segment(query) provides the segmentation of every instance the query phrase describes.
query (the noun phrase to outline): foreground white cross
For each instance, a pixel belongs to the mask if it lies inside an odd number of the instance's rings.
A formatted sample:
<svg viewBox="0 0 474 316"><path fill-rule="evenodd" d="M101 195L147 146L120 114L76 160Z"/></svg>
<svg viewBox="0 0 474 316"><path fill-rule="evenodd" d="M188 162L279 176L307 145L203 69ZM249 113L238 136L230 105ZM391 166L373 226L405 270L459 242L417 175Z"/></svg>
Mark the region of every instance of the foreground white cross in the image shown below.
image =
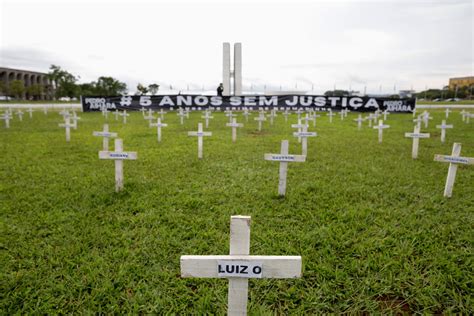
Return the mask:
<svg viewBox="0 0 474 316"><path fill-rule="evenodd" d="M355 120L358 124L358 130L361 130L362 124L362 123L364 120L361 115L362 114L359 114L357 119L354 119L354 122Z"/></svg>
<svg viewBox="0 0 474 316"><path fill-rule="evenodd" d="M419 139L422 138L429 138L431 134L427 133L420 133L420 127L419 125L415 125L413 133L405 133L405 137L414 139L413 140L412 151L412 158L415 159L416 159L418 155Z"/></svg>
<svg viewBox="0 0 474 316"><path fill-rule="evenodd" d="M161 142L161 127L166 127L169 125L165 123L161 123L161 118L157 118L157 123L150 123L150 126L153 127L157 127L157 141L160 142Z"/></svg>
<svg viewBox="0 0 474 316"><path fill-rule="evenodd" d="M389 125L385 125L383 124L383 120L379 120L379 122L378 126L374 126L373 129L378 129L378 142L381 143L382 143L383 131L383 129L388 128L391 126Z"/></svg>
<svg viewBox="0 0 474 316"><path fill-rule="evenodd" d="M263 112L260 112L259 115L259 117L253 119L257 121L258 121L258 130L261 131L262 129L262 122L267 120L266 119L265 116Z"/></svg>
<svg viewBox="0 0 474 316"><path fill-rule="evenodd" d="M202 123L198 123L198 131L196 132L194 131L188 132L188 136L197 136L198 138L198 158L201 159L202 159L203 155L203 136L212 136L212 132L204 132L203 130Z"/></svg>
<svg viewBox="0 0 474 316"><path fill-rule="evenodd" d="M74 125L70 123L70 118L71 117L67 116L65 118L65 123L63 124L59 124L59 127L63 127L65 128L66 138L66 142L70 142L70 128L75 126Z"/></svg>
<svg viewBox="0 0 474 316"><path fill-rule="evenodd" d="M209 119L213 119L214 118L211 114L211 112L207 111L204 112L205 115L200 117L204 119L205 119L205 127L208 128L209 123Z"/></svg>
<svg viewBox="0 0 474 316"><path fill-rule="evenodd" d="M10 127L10 121L12 117L11 116L9 112L5 112L0 118L0 119L5 121L5 127L8 128Z"/></svg>
<svg viewBox="0 0 474 316"><path fill-rule="evenodd" d="M450 162L449 166L447 178L444 193L444 197L451 197L456 175L458 164L470 165L474 164L474 158L468 157L460 157L461 149L461 143L454 143L452 152L451 156L445 155L435 155L434 161L443 162Z"/></svg>
<svg viewBox="0 0 474 316"><path fill-rule="evenodd" d="M307 138L310 137L316 137L318 133L314 132L309 132L307 131L308 127L308 125L303 125L302 130L301 132L294 132L293 134L294 136L299 138L302 139L302 155L306 156L307 154Z"/></svg>
<svg viewBox="0 0 474 316"><path fill-rule="evenodd" d="M445 143L446 129L453 128L453 125L446 125L446 121L444 120L442 120L442 124L441 125L437 125L436 128L441 129L441 142Z"/></svg>
<svg viewBox="0 0 474 316"><path fill-rule="evenodd" d="M116 133L109 132L109 128L108 124L104 124L103 126L103 130L101 131L94 131L92 136L103 137L103 151L108 151L109 149L109 138L115 138L119 135Z"/></svg>
<svg viewBox="0 0 474 316"><path fill-rule="evenodd" d="M285 196L286 190L287 168L289 162L305 162L306 156L302 155L288 155L289 148L289 144L288 140L282 140L281 146L281 150L280 154L265 154L264 157L265 160L276 161L280 162L279 177L279 184L278 191L279 195Z"/></svg>
<svg viewBox="0 0 474 316"><path fill-rule="evenodd" d="M240 128L244 126L242 123L238 123L236 122L236 118L233 118L232 121L232 123L227 123L226 126L231 127L232 127L232 141L235 142L236 142L237 136L237 128Z"/></svg>
<svg viewBox="0 0 474 316"><path fill-rule="evenodd" d="M232 316L237 315L247 315L248 287L248 279L253 278L300 278L302 266L301 256L250 256L250 216L231 216L230 233L230 248L229 255L219 255L201 256L185 255L180 257L181 275L184 278L226 278L229 280L228 293L228 309L227 314Z"/></svg>
<svg viewBox="0 0 474 316"><path fill-rule="evenodd" d="M123 172L123 160L137 160L137 152L123 152L123 144L122 139L115 139L115 149L113 152L107 151L99 151L99 159L115 160L115 191L118 192L122 190L124 181Z"/></svg>

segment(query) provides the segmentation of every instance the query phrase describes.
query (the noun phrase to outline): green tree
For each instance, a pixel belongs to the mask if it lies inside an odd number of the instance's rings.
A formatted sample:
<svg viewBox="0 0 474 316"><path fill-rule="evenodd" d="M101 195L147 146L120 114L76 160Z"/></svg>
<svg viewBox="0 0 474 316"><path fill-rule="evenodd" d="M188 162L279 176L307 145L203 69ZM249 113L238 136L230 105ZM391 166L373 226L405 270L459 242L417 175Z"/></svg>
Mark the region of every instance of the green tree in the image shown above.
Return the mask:
<svg viewBox="0 0 474 316"><path fill-rule="evenodd" d="M5 82L1 81L0 82L0 94L7 96L8 96L9 92L9 87Z"/></svg>
<svg viewBox="0 0 474 316"><path fill-rule="evenodd" d="M137 87L137 91L139 95L143 95L148 93L148 88L144 86L140 83L138 83Z"/></svg>
<svg viewBox="0 0 474 316"><path fill-rule="evenodd" d="M34 85L29 86L26 90L30 97L33 97L34 99L38 99L42 94L44 90L44 88L42 85L36 84L32 84Z"/></svg>
<svg viewBox="0 0 474 316"><path fill-rule="evenodd" d="M17 98L18 99L20 99L25 91L25 87L24 82L23 80L15 80L10 83L10 94Z"/></svg>
<svg viewBox="0 0 474 316"><path fill-rule="evenodd" d="M78 89L76 84L77 80L75 76L68 72L64 70L59 66L55 65L50 65L50 71L47 76L51 81L53 83L53 87L55 91L56 98L65 97L76 97Z"/></svg>
<svg viewBox="0 0 474 316"><path fill-rule="evenodd" d="M126 94L127 90L127 88L126 84L115 79L111 77L105 77L103 76L98 78L98 80L95 84L95 91L97 95L104 96L113 96L122 95Z"/></svg>
<svg viewBox="0 0 474 316"><path fill-rule="evenodd" d="M148 90L152 95L156 95L156 94L158 91L160 86L158 84L154 83L149 85L148 86Z"/></svg>
<svg viewBox="0 0 474 316"><path fill-rule="evenodd" d="M96 91L95 83L93 82L91 83L87 83L79 84L78 87L78 94L84 96L95 96L99 94Z"/></svg>

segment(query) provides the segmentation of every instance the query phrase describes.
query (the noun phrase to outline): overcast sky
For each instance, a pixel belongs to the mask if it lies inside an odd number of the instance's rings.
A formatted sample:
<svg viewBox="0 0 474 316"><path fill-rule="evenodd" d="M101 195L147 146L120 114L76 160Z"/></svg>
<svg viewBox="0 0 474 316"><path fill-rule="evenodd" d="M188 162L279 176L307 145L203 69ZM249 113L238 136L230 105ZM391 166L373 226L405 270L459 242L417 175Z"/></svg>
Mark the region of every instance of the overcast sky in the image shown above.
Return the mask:
<svg viewBox="0 0 474 316"><path fill-rule="evenodd" d="M181 90L202 88L214 90L222 79L222 42L243 42L243 78L244 90L263 90L265 84L267 89L302 90L311 90L314 83L314 93L321 93L335 86L339 89L367 90L374 93L405 89L440 88L447 83L449 77L473 75L474 54L473 31L473 0L315 1L170 1L68 0L46 1L0 0L1 23L0 28L0 66L47 72L50 64L56 64L80 77L81 82L96 80L100 76L111 76L127 83L132 94L138 82L143 84L158 83L168 90L170 85Z"/></svg>

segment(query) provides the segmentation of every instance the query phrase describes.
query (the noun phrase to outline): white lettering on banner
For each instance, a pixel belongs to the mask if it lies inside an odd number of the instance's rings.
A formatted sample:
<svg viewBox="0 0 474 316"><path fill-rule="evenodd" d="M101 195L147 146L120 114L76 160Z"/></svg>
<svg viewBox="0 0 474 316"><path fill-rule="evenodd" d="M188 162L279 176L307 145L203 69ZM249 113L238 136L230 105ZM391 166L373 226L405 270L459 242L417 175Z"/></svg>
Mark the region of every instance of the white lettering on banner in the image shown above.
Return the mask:
<svg viewBox="0 0 474 316"><path fill-rule="evenodd" d="M182 105L191 106L193 103L192 96L184 96L178 95L177 98L177 106L184 106Z"/></svg>
<svg viewBox="0 0 474 316"><path fill-rule="evenodd" d="M98 109L102 111L105 109L116 109L116 107L114 103L112 102L113 103L106 102L106 99L104 98L85 98L84 100L85 104L88 104L90 109L94 109L92 110Z"/></svg>
<svg viewBox="0 0 474 316"><path fill-rule="evenodd" d="M164 96L159 104L160 106L167 105L173 106L175 105L172 100L169 96Z"/></svg>
<svg viewBox="0 0 474 316"><path fill-rule="evenodd" d="M130 106L132 103L132 97L130 96L125 96L121 97L120 105L123 106Z"/></svg>
<svg viewBox="0 0 474 316"><path fill-rule="evenodd" d="M363 104L363 100L360 98L351 98L349 101L349 105L354 108L357 108L362 106Z"/></svg>
<svg viewBox="0 0 474 316"><path fill-rule="evenodd" d="M140 98L139 102L140 106L150 106L152 104L151 97L152 96L140 96Z"/></svg>
<svg viewBox="0 0 474 316"><path fill-rule="evenodd" d="M225 278L231 277L244 278L262 278L263 266L262 262L248 261L226 260L218 260L217 263L218 277Z"/></svg>

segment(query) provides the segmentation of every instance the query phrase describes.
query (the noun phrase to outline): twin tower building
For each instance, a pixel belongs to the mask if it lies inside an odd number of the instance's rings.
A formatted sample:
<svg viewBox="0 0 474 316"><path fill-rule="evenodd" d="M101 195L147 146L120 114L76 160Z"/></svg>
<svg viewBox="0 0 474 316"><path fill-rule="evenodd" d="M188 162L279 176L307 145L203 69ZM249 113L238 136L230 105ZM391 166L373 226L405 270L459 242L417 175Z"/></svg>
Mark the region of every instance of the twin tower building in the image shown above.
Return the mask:
<svg viewBox="0 0 474 316"><path fill-rule="evenodd" d="M229 96L233 95L238 96L242 95L242 43L235 43L234 46L233 62L233 66L231 69L231 58L230 43L226 42L223 45L223 77L222 81L223 85L223 96Z"/></svg>

